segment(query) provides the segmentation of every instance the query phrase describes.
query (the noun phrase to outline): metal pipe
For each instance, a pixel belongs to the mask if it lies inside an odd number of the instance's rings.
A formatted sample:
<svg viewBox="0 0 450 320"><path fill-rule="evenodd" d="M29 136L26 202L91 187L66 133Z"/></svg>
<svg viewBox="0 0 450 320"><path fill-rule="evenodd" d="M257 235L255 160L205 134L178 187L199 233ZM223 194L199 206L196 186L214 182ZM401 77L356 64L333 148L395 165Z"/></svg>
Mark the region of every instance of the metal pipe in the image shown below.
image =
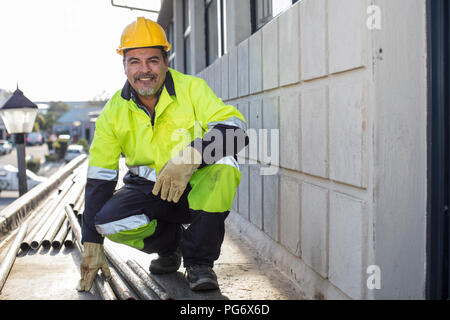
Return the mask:
<svg viewBox="0 0 450 320"><path fill-rule="evenodd" d="M54 249L59 249L61 246L68 232L68 223L69 225L68 218L64 215L63 214L64 220L58 232L52 241L52 244L51 244Z"/></svg>
<svg viewBox="0 0 450 320"><path fill-rule="evenodd" d="M150 289L162 300L176 300L168 294L164 287L163 287L158 283L156 283L138 263L134 260L130 259L131 260L127 260L126 264L142 279L149 289Z"/></svg>
<svg viewBox="0 0 450 320"><path fill-rule="evenodd" d="M72 207L73 208L80 197L85 186L85 183L80 182L76 182L73 187L68 197L67 203L69 203Z"/></svg>
<svg viewBox="0 0 450 320"><path fill-rule="evenodd" d="M73 173L57 187L59 192L60 193L64 191L68 191L73 184L73 180L72 179L74 174Z"/></svg>
<svg viewBox="0 0 450 320"><path fill-rule="evenodd" d="M52 213L49 218L39 231L32 240L30 244L31 249L37 250L43 241L46 234L54 223L60 221L61 217L64 215L63 208L65 204L64 200L66 195L69 191L71 187L61 190L57 199L49 210ZM45 243L48 245L50 243ZM62 224L62 219L61 222Z"/></svg>
<svg viewBox="0 0 450 320"><path fill-rule="evenodd" d="M7 253L0 266L0 294L15 260L17 254L20 248L20 245L27 231L28 223L23 223L15 239L9 248Z"/></svg>
<svg viewBox="0 0 450 320"><path fill-rule="evenodd" d="M65 205L65 207L64 207L67 217L72 228L73 233L75 237L75 241L80 247L81 249L81 241L82 237L81 230L79 223L70 205Z"/></svg>
<svg viewBox="0 0 450 320"><path fill-rule="evenodd" d="M81 194L78 200L75 204L73 208L73 210L76 214L80 215L82 212L84 208L84 200L85 194L84 189L83 189Z"/></svg>
<svg viewBox="0 0 450 320"><path fill-rule="evenodd" d="M64 240L64 246L67 248L72 248L74 244L73 241L73 233L71 228L69 224L69 227L68 232Z"/></svg>
<svg viewBox="0 0 450 320"><path fill-rule="evenodd" d="M21 249L24 251L29 249L30 248L30 244L33 239L35 236L46 222L50 216L52 212L48 209L53 206L53 200L57 197L55 197L52 199L42 208L43 214L41 218L37 223L38 224L34 225L32 229L22 242L21 245Z"/></svg>
<svg viewBox="0 0 450 320"><path fill-rule="evenodd" d="M87 180L85 178L87 175L88 164L87 162L83 164L74 169L73 172L75 174L74 181L79 181L85 179L83 180Z"/></svg>
<svg viewBox="0 0 450 320"><path fill-rule="evenodd" d="M36 234L30 243L30 248L34 250L36 250L39 248L43 241L45 236L52 226L62 213L61 214L60 207L56 207L55 211L52 211L47 221L46 222ZM45 244L48 245L48 243Z"/></svg>
<svg viewBox="0 0 450 320"><path fill-rule="evenodd" d="M59 231L65 219L67 218L62 207L58 207L58 215L53 223L50 228L45 235L42 241L42 246L47 247L51 245L53 240Z"/></svg>
<svg viewBox="0 0 450 320"><path fill-rule="evenodd" d="M94 280L94 281L96 288L103 300L117 300L117 298L108 282L107 281L102 275L98 274L97 275Z"/></svg>
<svg viewBox="0 0 450 320"><path fill-rule="evenodd" d="M122 275L128 283L135 291L141 299L146 300L159 300L159 298L156 293L155 293L147 287L145 283L138 275L134 273L131 269L120 257L116 252L107 245L105 243L104 248L106 256Z"/></svg>
<svg viewBox="0 0 450 320"><path fill-rule="evenodd" d="M37 220L39 217L38 213L49 203L50 199L51 198L47 198L46 200L39 204L37 208L34 209L24 221L22 224L26 222L28 222L28 226L27 231L31 230L33 225L35 225ZM0 250L8 243L9 243L10 239L16 235L20 228L17 228L6 237L0 244Z"/></svg>
<svg viewBox="0 0 450 320"><path fill-rule="evenodd" d="M55 192L44 200L43 202L39 204L37 208L33 210L29 216L25 221L29 221L28 228L28 232L29 232L33 229L35 225L37 225L42 218L42 214L39 214L47 210L50 205L55 198L56 192Z"/></svg>
<svg viewBox="0 0 450 320"><path fill-rule="evenodd" d="M121 300L138 300L139 298L130 290L129 289L125 282L121 279L119 275L113 267L110 268L111 276L111 286L113 290L119 298Z"/></svg>

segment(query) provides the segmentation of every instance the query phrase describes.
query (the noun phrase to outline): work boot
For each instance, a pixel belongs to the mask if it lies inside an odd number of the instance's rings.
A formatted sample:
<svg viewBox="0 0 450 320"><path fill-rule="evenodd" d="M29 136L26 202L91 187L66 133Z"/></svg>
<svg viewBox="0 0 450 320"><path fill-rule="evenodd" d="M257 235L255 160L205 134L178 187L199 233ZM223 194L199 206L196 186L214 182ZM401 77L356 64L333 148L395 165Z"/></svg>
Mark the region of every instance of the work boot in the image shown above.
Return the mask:
<svg viewBox="0 0 450 320"><path fill-rule="evenodd" d="M190 289L194 291L209 290L213 290L219 288L216 275L212 268L206 265L194 265L190 266L187 266L185 275L189 283Z"/></svg>
<svg viewBox="0 0 450 320"><path fill-rule="evenodd" d="M152 274L165 274L175 272L178 270L181 264L181 260L182 254L179 246L176 251L169 255L165 256L159 255L158 259L152 260L149 269Z"/></svg>

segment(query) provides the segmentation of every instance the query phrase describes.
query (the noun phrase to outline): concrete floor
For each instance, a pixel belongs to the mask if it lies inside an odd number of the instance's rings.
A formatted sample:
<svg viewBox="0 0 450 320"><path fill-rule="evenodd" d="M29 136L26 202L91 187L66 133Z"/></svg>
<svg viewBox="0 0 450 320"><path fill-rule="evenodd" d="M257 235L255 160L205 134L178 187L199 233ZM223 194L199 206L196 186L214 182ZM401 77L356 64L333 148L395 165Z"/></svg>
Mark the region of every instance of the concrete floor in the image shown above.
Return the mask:
<svg viewBox="0 0 450 320"><path fill-rule="evenodd" d="M169 294L177 299L221 299L244 300L270 300L303 299L304 297L300 289L293 283L282 275L273 265L261 258L251 246L244 240L239 235L232 226L227 225L227 230L220 257L216 263L214 268L219 280L220 290L198 293L192 292L183 276L184 270L182 265L177 273L155 277L166 287ZM80 256L77 249L45 249L41 247L38 251L19 252L12 269L0 295L0 300L84 300L101 299L94 289L87 293L80 293L75 290L79 279L79 266ZM126 246L106 241L124 260L134 259L147 271L151 260L158 255L149 255ZM5 245L0 251L0 262L8 247Z"/></svg>

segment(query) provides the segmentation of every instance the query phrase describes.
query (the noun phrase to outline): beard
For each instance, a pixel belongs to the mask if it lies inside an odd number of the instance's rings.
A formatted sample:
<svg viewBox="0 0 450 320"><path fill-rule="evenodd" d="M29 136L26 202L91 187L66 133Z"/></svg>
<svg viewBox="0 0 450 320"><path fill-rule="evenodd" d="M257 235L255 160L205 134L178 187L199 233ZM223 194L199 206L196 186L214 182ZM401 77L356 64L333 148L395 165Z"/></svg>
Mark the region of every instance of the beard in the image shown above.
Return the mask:
<svg viewBox="0 0 450 320"><path fill-rule="evenodd" d="M157 75L150 73L146 73L148 74L140 74L134 77L134 81L135 83L139 80L143 78L148 78L153 82L155 82L155 87L145 87L137 90L140 96L151 96L155 94L158 90L160 88L157 88L157 82L158 78Z"/></svg>
<svg viewBox="0 0 450 320"><path fill-rule="evenodd" d="M157 91L159 89L155 88L141 88L143 89L138 89L138 91L139 95L144 96L150 96L154 95Z"/></svg>

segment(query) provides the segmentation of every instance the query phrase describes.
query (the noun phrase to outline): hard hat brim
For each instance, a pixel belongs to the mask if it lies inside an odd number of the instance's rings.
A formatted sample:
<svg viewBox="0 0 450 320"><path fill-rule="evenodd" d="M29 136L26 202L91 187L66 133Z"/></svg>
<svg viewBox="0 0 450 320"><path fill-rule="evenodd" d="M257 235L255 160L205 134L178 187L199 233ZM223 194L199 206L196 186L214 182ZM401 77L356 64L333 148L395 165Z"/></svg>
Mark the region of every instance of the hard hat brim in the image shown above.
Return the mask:
<svg viewBox="0 0 450 320"><path fill-rule="evenodd" d="M171 48L171 46L170 44L166 44L164 45L154 45L150 46L146 45L129 47L119 47L116 51L118 54L123 56L123 52L127 50L143 48L149 48L162 47L167 52L169 52Z"/></svg>

